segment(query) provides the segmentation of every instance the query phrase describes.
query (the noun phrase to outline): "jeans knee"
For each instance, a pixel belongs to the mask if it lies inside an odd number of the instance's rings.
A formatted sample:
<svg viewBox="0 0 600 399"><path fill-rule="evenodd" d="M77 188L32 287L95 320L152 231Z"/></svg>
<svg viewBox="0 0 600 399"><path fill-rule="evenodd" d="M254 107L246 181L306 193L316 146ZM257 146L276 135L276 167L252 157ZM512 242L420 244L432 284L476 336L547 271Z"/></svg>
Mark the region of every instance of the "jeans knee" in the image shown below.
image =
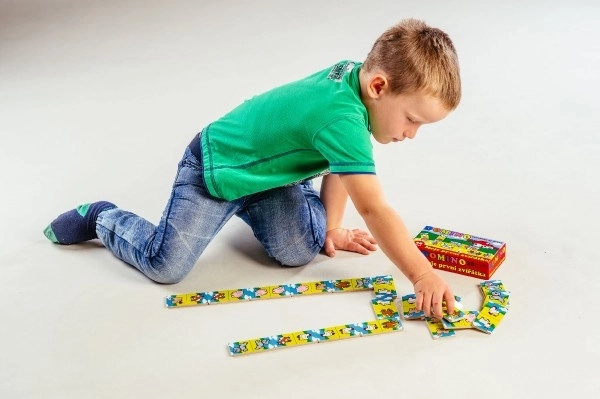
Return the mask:
<svg viewBox="0 0 600 399"><path fill-rule="evenodd" d="M281 265L286 266L295 267L299 266L303 266L311 262L317 256L321 249L316 247L312 248L305 248L301 249L297 248L292 248L288 247L287 249L273 256Z"/></svg>
<svg viewBox="0 0 600 399"><path fill-rule="evenodd" d="M156 265L155 263L149 273L145 273L149 278L158 283L163 284L175 284L181 282L187 275L191 269L191 267L184 267L184 265L176 265L175 268L172 264L168 265Z"/></svg>
<svg viewBox="0 0 600 399"><path fill-rule="evenodd" d="M176 284L182 281L185 276L169 275L158 275L154 276L148 276L157 283L169 285L172 284Z"/></svg>

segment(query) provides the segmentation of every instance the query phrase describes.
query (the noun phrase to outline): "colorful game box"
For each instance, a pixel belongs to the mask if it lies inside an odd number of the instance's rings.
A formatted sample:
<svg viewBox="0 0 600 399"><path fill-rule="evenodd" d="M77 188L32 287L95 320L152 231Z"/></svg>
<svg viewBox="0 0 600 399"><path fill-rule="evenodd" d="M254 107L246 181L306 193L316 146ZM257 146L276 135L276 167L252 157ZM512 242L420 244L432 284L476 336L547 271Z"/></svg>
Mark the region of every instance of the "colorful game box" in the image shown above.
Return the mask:
<svg viewBox="0 0 600 399"><path fill-rule="evenodd" d="M426 226L414 239L416 245L428 259L434 268L486 280L490 278L504 260L506 255L506 244L500 241L484 238L436 227Z"/></svg>

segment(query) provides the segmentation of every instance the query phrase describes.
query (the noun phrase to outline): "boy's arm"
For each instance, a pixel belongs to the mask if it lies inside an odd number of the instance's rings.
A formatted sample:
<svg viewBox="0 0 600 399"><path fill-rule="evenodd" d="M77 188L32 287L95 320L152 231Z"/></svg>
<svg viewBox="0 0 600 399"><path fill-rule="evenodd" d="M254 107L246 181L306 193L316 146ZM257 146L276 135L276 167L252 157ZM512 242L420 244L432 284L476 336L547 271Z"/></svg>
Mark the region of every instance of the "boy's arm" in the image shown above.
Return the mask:
<svg viewBox="0 0 600 399"><path fill-rule="evenodd" d="M330 174L323 177L321 185L320 197L326 211L326 227L326 237L323 249L328 256L334 256L336 249L351 251L367 255L372 251L376 250L376 243L373 237L368 232L357 229L351 230L342 228L342 223L348 197L348 194L338 175Z"/></svg>
<svg viewBox="0 0 600 399"><path fill-rule="evenodd" d="M341 227L348 197L348 194L338 175L329 174L324 176L323 176L321 185L320 198L326 210L327 218L327 231Z"/></svg>
<svg viewBox="0 0 600 399"><path fill-rule="evenodd" d="M448 312L452 313L454 309L454 297L452 291L442 278L435 273L430 263L418 249L400 217L389 205L385 199L382 188L377 177L373 175L362 175L340 175L341 181L359 213L381 248L387 256L413 284L417 295L417 308L423 310L427 316L430 316L432 308L434 316L442 317L442 299L446 300L448 307Z"/></svg>

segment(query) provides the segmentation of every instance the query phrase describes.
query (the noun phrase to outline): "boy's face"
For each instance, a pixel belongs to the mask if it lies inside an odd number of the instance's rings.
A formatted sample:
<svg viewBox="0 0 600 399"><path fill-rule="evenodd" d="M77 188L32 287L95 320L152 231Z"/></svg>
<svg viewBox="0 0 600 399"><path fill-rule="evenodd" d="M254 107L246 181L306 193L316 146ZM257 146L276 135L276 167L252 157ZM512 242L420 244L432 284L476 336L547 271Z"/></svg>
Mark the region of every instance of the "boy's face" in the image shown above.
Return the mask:
<svg viewBox="0 0 600 399"><path fill-rule="evenodd" d="M406 138L414 138L420 126L424 124L433 123L441 120L447 116L449 112L438 99L429 95L416 93L410 94L392 94L383 90L375 101L371 101L368 107L369 117L371 127L371 131L376 141L383 144L394 142L402 141Z"/></svg>
<svg viewBox="0 0 600 399"><path fill-rule="evenodd" d="M424 124L436 122L446 117L450 111L442 104L440 100L430 95L419 92L400 94L391 93L389 82L384 74L376 72L372 73L361 69L360 74L361 98L368 112L371 131L376 141L383 144L400 141L406 138L414 138L420 126Z"/></svg>

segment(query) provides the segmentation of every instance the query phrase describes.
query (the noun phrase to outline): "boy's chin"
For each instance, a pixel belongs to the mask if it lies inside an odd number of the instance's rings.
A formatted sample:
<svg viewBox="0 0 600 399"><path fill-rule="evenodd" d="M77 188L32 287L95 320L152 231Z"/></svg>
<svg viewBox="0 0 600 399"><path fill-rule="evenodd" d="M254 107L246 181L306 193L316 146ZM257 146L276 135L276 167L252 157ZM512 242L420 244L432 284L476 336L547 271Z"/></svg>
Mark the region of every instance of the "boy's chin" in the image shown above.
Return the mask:
<svg viewBox="0 0 600 399"><path fill-rule="evenodd" d="M373 137L377 143L382 144L388 144L393 142L393 140L389 138L384 138L378 137L374 135L373 136Z"/></svg>

